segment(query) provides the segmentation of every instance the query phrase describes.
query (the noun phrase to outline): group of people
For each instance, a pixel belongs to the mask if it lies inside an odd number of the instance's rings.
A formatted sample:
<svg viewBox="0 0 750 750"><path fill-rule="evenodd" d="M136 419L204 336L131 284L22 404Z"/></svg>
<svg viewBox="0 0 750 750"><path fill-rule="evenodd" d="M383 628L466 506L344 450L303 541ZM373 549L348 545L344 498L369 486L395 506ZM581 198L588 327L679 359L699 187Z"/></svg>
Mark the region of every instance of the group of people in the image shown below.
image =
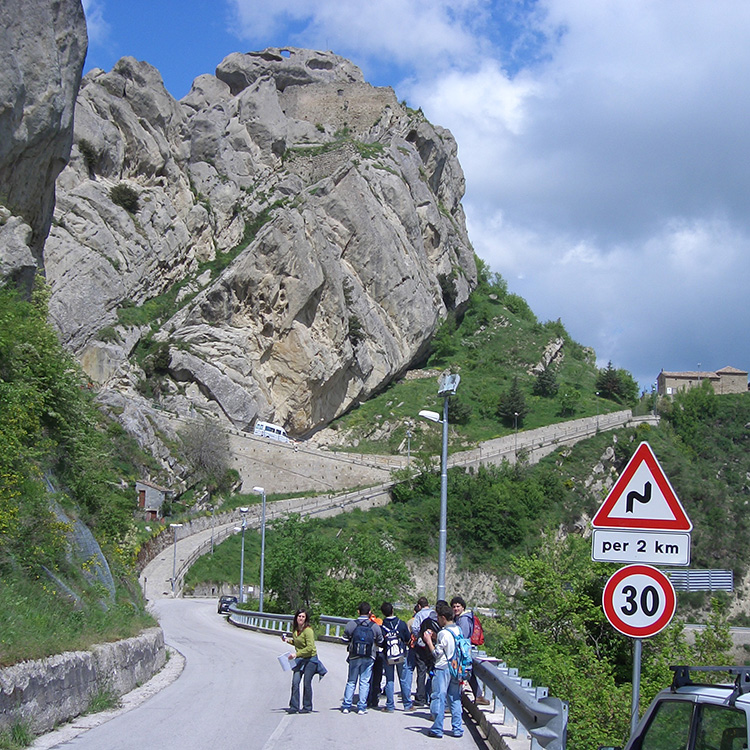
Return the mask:
<svg viewBox="0 0 750 750"><path fill-rule="evenodd" d="M396 711L395 696L398 688L405 711L428 707L433 721L429 731L430 736L443 737L445 705L450 707L452 736L458 737L463 734L460 680L451 674L449 667L460 637L471 641L475 620L462 597L456 596L450 602L439 600L433 609L424 596L419 599L414 608L414 615L407 623L395 615L392 603L384 602L380 607L383 618L375 617L368 602L361 602L358 607L358 616L347 624L343 636L348 645L348 673L341 709L342 713L366 714L368 708L377 708L383 691L382 682L385 676L385 712ZM326 671L317 656L313 632L306 609L295 613L293 634L287 638L296 648L288 657L294 660L292 686L289 713L312 711L312 678L317 673L322 678ZM477 704L488 705L475 676L468 678ZM303 703L300 709L300 685L304 683ZM416 693L412 695L415 671L416 675ZM358 700L355 706L353 700L358 687Z"/></svg>

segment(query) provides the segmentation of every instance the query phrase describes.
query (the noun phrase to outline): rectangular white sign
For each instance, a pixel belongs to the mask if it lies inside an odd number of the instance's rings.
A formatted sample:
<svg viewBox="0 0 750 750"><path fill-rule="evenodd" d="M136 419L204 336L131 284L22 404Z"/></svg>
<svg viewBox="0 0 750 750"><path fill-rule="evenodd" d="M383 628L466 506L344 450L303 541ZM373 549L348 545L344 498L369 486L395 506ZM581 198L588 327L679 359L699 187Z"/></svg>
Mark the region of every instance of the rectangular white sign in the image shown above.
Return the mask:
<svg viewBox="0 0 750 750"><path fill-rule="evenodd" d="M614 529L594 529L592 537L592 557L593 561L624 563L645 563L657 565L687 566L690 562L690 548L691 538L689 533Z"/></svg>

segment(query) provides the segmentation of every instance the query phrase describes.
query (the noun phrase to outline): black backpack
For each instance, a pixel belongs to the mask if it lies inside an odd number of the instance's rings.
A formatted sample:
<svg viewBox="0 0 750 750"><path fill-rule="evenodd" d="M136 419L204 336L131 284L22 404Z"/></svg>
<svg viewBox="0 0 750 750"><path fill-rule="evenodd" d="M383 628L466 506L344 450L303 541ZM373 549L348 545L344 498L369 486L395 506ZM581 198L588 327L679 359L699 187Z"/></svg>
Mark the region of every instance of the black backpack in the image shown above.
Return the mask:
<svg viewBox="0 0 750 750"><path fill-rule="evenodd" d="M355 657L371 657L375 638L371 623L368 619L364 621L358 621L351 638L349 649L350 656Z"/></svg>

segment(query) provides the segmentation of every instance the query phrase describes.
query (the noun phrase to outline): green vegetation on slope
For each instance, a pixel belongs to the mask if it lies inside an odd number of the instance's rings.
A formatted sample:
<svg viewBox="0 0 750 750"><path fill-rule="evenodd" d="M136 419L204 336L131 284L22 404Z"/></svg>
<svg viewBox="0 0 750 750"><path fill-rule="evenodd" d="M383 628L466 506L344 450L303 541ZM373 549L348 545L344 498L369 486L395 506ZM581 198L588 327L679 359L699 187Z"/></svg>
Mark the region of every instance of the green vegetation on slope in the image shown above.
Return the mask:
<svg viewBox="0 0 750 750"><path fill-rule="evenodd" d="M529 429L556 423L564 420L616 411L634 405L638 387L626 370L596 369L594 352L573 341L559 320L540 323L522 298L507 292L506 282L498 274L491 274L479 260L479 285L460 314L451 313L434 338L427 367L436 372L447 370L461 374L460 388L449 406L451 450L512 433L515 427L514 412L519 411L518 427ZM333 423L332 427L347 432L354 451L374 453L404 453L408 425L416 423L419 410L426 408L442 412L442 398L437 397L437 377L432 376L422 379L402 379ZM411 429L411 445L415 451L426 447L430 430ZM525 406L503 406L514 387L520 391ZM559 353L547 367L542 366L544 354L557 348L556 342L562 343ZM386 421L392 428L386 443L380 438ZM600 387L605 373L607 389Z"/></svg>
<svg viewBox="0 0 750 750"><path fill-rule="evenodd" d="M132 513L135 499L129 482L123 490L120 480L136 478L134 460L147 460L119 426L107 423L93 403L93 396L73 359L62 350L53 330L47 323L47 292L42 281L36 287L31 301L24 301L10 288L0 288L0 509L0 666L136 632L152 622L143 607L140 591L132 575L134 552ZM116 584L114 599L106 593L93 575L85 576L86 566L95 567L94 558L80 565L70 554L69 524L53 513L52 498L70 517L83 519L93 531L105 553ZM62 484L64 492L56 492L53 485Z"/></svg>

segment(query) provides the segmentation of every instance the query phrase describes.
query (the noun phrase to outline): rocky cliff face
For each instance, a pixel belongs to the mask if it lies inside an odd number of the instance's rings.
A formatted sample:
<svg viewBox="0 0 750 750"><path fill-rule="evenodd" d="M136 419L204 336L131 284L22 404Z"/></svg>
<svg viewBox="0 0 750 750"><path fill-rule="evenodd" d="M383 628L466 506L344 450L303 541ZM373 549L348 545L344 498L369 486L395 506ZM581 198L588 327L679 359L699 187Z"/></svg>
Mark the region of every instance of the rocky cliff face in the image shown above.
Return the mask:
<svg viewBox="0 0 750 750"><path fill-rule="evenodd" d="M72 161L58 178L56 217L45 248L45 265L52 288L51 315L66 345L77 354L91 378L101 384L103 401L119 406L156 401L178 413L209 412L244 430L257 418L278 422L298 436L325 424L399 375L424 355L429 339L449 309L464 304L477 279L461 205L464 183L452 135L398 102L392 90L369 86L356 66L330 53L271 49L257 53L229 55L212 75L200 76L185 99L174 101L153 66L125 57L108 73L95 69L83 79L77 103Z"/></svg>
<svg viewBox="0 0 750 750"><path fill-rule="evenodd" d="M0 280L11 280L28 289L42 258L42 248L50 226L55 196L55 179L68 161L72 140L74 104L79 85L87 47L86 27L80 0L59 0L54 3L31 0L27 2L1 2L2 22L0 26L0 47L2 54L0 65Z"/></svg>

